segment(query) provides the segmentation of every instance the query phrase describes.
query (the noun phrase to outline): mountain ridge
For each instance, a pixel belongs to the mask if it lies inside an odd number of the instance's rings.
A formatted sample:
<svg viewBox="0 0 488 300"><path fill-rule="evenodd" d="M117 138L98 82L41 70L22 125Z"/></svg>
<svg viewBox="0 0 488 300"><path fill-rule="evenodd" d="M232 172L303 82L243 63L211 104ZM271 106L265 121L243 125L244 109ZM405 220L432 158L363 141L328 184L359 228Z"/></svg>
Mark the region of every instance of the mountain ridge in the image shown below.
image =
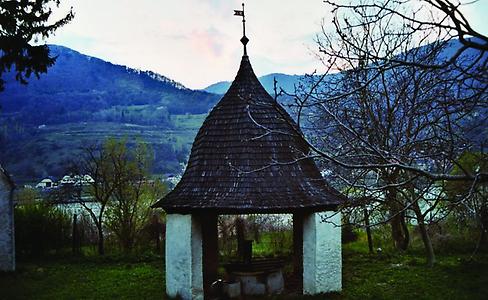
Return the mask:
<svg viewBox="0 0 488 300"><path fill-rule="evenodd" d="M258 79L269 94L274 95L274 81L276 78L277 84L276 84L278 92L282 89L288 93L293 93L296 86L298 86L300 82L306 80L308 75L300 75L294 74L294 75L282 73L271 73L258 77ZM227 91L231 84L231 81L221 81L210 85L201 90L216 94L223 95Z"/></svg>
<svg viewBox="0 0 488 300"><path fill-rule="evenodd" d="M25 121L31 121L38 124L47 123L61 123L65 120L47 116L30 119L33 115L29 107L35 107L37 113L44 113L48 107L62 113L66 110L71 112L80 110L92 113L101 109L107 109L119 105L155 105L166 108L170 114L185 113L206 113L218 101L218 96L202 91L196 91L187 88L183 85L163 75L150 71L144 71L110 63L95 57L85 55L66 47L60 46L49 46L53 53L57 58L55 65L50 68L47 74L42 74L39 79L31 78L26 86L15 82L13 71L5 74L5 91L0 94L0 100L4 113L20 113ZM86 116L75 121L91 121Z"/></svg>
<svg viewBox="0 0 488 300"><path fill-rule="evenodd" d="M4 73L5 89L0 95L0 161L9 171L17 182L26 182L46 176L59 176L65 173L71 162L79 157L83 147L100 144L108 137L127 138L129 142L141 139L151 144L155 155L153 172L161 174L180 172L196 132L205 116L218 100L219 96L203 91L192 90L166 76L150 71L145 71L111 63L101 59L83 54L75 50L63 46L49 45L53 55L58 57L56 63L38 79L31 75L26 86L16 82L14 72Z"/></svg>
<svg viewBox="0 0 488 300"><path fill-rule="evenodd" d="M159 73L114 64L98 58L86 55L64 46L50 45L54 54L58 56L57 62L46 74L42 74L39 80L31 77L28 85L24 86L15 81L15 76L13 72L3 74L6 82L4 92L0 93L0 161L9 171L17 182L25 182L45 176L58 176L64 174L70 161L80 156L82 147L100 143L108 137L127 138L130 142L140 138L153 146L155 166L152 171L158 174L181 172L181 166L185 163L195 135L209 111L217 102L230 86L230 82L223 81L211 85L204 90L193 90ZM311 78L307 75L291 75L280 73L272 73L260 77L259 80L270 94L274 96L274 81L276 78L278 88L290 93ZM286 105L292 98L285 96L278 100ZM480 128L476 136L486 136L486 129ZM476 122L486 114L482 111L480 116L475 116L472 122ZM334 76L323 79L325 85L330 78Z"/></svg>

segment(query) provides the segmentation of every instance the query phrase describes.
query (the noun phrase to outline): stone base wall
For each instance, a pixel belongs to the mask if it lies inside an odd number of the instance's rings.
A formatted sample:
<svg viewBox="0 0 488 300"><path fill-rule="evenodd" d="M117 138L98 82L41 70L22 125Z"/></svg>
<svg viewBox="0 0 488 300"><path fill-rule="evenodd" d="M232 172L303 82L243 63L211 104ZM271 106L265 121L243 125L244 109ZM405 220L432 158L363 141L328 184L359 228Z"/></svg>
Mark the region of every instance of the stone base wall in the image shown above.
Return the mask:
<svg viewBox="0 0 488 300"><path fill-rule="evenodd" d="M311 295L329 292L341 291L342 287L342 259L341 236L341 214L338 212L322 212L304 215L303 226L303 293Z"/></svg>
<svg viewBox="0 0 488 300"><path fill-rule="evenodd" d="M166 291L169 297L180 297L185 300L194 299L203 299L203 281L202 258L202 228L198 218L191 215L167 214L166 233Z"/></svg>
<svg viewBox="0 0 488 300"><path fill-rule="evenodd" d="M0 174L0 271L15 271L15 254L14 231L13 201L12 200L12 189L9 184L3 181L2 174Z"/></svg>

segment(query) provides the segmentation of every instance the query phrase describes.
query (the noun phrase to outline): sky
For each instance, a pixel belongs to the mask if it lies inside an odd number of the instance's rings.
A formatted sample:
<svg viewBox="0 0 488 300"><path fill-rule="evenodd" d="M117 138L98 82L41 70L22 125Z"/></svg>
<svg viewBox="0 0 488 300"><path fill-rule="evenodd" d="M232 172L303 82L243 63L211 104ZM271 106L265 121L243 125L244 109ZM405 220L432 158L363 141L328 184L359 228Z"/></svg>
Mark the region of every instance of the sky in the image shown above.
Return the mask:
<svg viewBox="0 0 488 300"><path fill-rule="evenodd" d="M72 6L75 13L74 20L60 29L45 42L66 46L82 53L115 63L143 70L151 70L177 81L190 88L199 89L220 81L229 81L233 79L237 71L242 54L242 45L239 41L242 35L242 18L233 15L233 9L241 9L242 1L228 0L63 0L60 8L56 9L53 19L60 16ZM320 71L320 63L315 56L317 49L314 38L321 30L322 20L326 26L331 25L332 15L329 8L322 0L245 0L246 34L249 38L248 51L255 72L259 76L271 73L302 74ZM488 0L481 0L463 10L474 26L484 33L488 35L488 26L485 21L488 11Z"/></svg>

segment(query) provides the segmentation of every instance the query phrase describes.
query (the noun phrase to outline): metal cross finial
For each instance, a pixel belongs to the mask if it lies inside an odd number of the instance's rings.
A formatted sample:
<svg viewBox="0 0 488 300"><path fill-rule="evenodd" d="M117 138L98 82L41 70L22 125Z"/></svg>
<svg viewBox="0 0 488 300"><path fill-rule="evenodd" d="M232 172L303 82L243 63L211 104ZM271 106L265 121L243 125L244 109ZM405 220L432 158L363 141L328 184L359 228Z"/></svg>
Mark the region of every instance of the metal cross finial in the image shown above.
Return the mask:
<svg viewBox="0 0 488 300"><path fill-rule="evenodd" d="M234 15L237 16L242 16L243 30L243 36L240 40L241 42L244 46L244 55L247 56L247 48L246 46L249 41L250 40L246 37L245 30L245 22L246 22L245 18L244 7L244 3L242 3L242 10L234 10Z"/></svg>

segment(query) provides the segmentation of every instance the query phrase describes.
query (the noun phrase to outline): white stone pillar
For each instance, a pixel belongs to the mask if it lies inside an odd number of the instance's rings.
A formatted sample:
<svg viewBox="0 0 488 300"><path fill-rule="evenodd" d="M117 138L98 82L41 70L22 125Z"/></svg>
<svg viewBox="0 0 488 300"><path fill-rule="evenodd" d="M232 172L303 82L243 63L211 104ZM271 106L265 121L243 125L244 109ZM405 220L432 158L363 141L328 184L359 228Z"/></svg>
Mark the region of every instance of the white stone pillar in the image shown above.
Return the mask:
<svg viewBox="0 0 488 300"><path fill-rule="evenodd" d="M15 271L15 253L14 230L14 219L13 208L12 191L13 187L7 180L2 172L1 165L0 168L0 271Z"/></svg>
<svg viewBox="0 0 488 300"><path fill-rule="evenodd" d="M329 292L341 291L342 287L342 268L341 233L341 213L331 211L327 212L323 212L304 215L303 226L303 293L311 295Z"/></svg>
<svg viewBox="0 0 488 300"><path fill-rule="evenodd" d="M203 299L204 295L203 286L202 253L202 231L201 224L195 216L190 215L172 214L168 214L166 218L166 242L165 246L166 256L166 291L169 297L175 297L180 296L183 300L198 299Z"/></svg>

